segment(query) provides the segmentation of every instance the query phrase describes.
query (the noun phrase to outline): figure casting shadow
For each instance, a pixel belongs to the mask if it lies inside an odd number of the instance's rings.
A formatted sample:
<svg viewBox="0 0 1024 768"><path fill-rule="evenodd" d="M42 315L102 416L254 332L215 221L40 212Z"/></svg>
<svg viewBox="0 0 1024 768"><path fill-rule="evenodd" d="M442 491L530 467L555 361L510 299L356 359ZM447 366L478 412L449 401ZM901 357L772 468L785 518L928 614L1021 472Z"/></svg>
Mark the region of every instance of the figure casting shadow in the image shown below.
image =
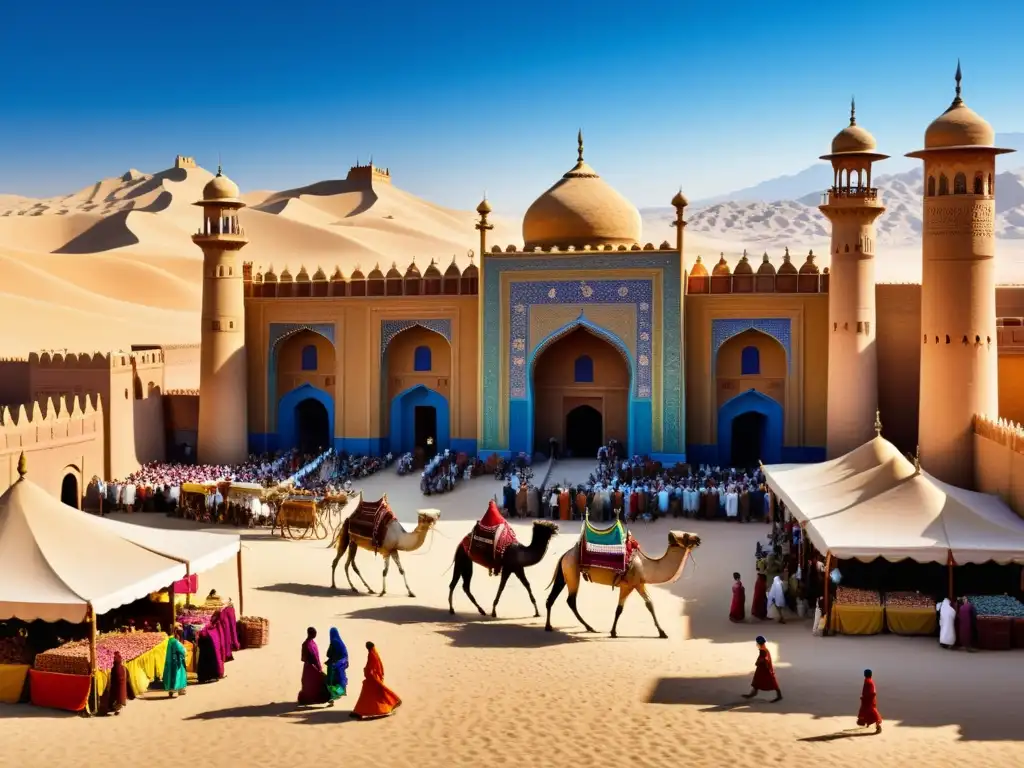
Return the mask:
<svg viewBox="0 0 1024 768"><path fill-rule="evenodd" d="M344 596L358 596L357 593L345 593L323 585L316 585L292 583L279 583L277 584L262 586L255 588L259 591L282 593L307 597L328 598L336 598Z"/></svg>
<svg viewBox="0 0 1024 768"><path fill-rule="evenodd" d="M200 713L190 716L185 720L209 720L268 717L277 717L302 711L296 702L273 702L264 704L233 707Z"/></svg>

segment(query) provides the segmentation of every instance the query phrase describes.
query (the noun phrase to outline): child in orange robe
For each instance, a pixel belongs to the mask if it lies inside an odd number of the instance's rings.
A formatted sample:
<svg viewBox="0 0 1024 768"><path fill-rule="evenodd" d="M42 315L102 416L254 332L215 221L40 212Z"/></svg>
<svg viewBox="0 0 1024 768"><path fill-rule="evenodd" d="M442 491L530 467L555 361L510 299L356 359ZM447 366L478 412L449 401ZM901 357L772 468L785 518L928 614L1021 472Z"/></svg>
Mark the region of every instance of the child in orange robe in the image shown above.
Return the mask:
<svg viewBox="0 0 1024 768"><path fill-rule="evenodd" d="M364 670L364 679L360 695L350 716L360 719L375 719L390 716L402 703L400 698L384 684L384 670L381 658L372 642L367 642L368 658Z"/></svg>
<svg viewBox="0 0 1024 768"><path fill-rule="evenodd" d="M874 725L876 734L882 731L882 718L877 708L877 694L873 678L872 670L868 669L864 671L864 680L861 697L861 701L856 725L864 727Z"/></svg>

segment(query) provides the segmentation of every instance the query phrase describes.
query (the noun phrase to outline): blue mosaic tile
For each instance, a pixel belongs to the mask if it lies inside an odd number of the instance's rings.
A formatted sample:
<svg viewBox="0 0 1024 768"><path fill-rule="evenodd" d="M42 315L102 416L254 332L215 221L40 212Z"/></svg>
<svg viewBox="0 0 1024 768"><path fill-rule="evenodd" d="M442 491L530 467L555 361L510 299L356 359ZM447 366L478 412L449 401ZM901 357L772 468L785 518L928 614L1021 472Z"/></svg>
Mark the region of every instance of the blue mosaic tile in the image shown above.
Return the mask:
<svg viewBox="0 0 1024 768"><path fill-rule="evenodd" d="M730 339L748 330L757 330L775 339L782 345L786 352L787 368L791 367L792 353L792 345L791 320L787 318L729 318L727 319L713 319L712 324L712 371L716 370L717 355L722 346Z"/></svg>
<svg viewBox="0 0 1024 768"><path fill-rule="evenodd" d="M479 436L481 448L499 449L500 410L509 407L509 403L501 403L498 384L501 358L511 340L500 339L501 308L500 274L526 271L592 269L597 277L601 271L629 268L662 270L663 279L662 312L661 322L663 346L662 351L662 452L681 453L685 450L683 438L685 401L681 353L682 276L678 253L661 251L645 253L611 253L604 255L590 253L578 256L562 255L528 256L487 260L481 299L484 303L484 324L481 330L484 340L481 372L483 379L483 430ZM643 392L650 398L650 378ZM617 286L624 281L605 281Z"/></svg>
<svg viewBox="0 0 1024 768"><path fill-rule="evenodd" d="M270 413L265 415L267 432L271 432L272 421L276 420L277 398L276 386L277 360L277 352L282 341L299 332L306 330L319 334L335 345L335 323L313 323L309 324L291 323L271 323L269 327L268 356L267 374L268 378L268 402L270 406ZM276 434L276 425L274 425L274 434Z"/></svg>
<svg viewBox="0 0 1024 768"><path fill-rule="evenodd" d="M381 320L381 329L380 356L382 360L387 347L393 339L400 333L415 326L419 326L442 335L451 344L452 326L450 319L424 319L422 320Z"/></svg>
<svg viewBox="0 0 1024 768"><path fill-rule="evenodd" d="M635 348L638 356L634 362L626 352L628 365L634 374L634 397L650 397L652 348L651 315L652 282L647 280L583 281L525 282L511 284L509 316L510 340L509 392L511 398L526 398L528 361L533 358L537 347L527 350L531 311L534 305L569 304L627 304L635 306L637 322ZM542 340L531 340L538 346Z"/></svg>

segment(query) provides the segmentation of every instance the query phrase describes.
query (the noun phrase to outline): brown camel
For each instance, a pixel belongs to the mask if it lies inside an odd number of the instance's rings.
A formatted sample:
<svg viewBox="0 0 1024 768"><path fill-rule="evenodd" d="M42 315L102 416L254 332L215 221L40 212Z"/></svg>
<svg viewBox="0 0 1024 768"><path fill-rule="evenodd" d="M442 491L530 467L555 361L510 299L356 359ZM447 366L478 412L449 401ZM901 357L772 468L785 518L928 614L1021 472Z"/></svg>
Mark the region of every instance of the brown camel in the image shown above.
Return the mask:
<svg viewBox="0 0 1024 768"><path fill-rule="evenodd" d="M350 587L355 592L359 592L353 584L349 572L350 566L370 594L375 594L364 579L355 563L355 556L358 548L381 554L384 559L381 596L386 595L386 580L391 560L395 562L402 577L410 598L415 596L408 584L404 569L399 558L399 551L416 551L424 544L428 533L436 524L440 516L437 510L419 510L416 529L407 532L397 519L391 520L383 537L381 545L375 549L372 542L368 539L350 534L350 517L345 520L331 545L337 547L337 553L332 564L332 589L336 589L335 578L336 566L347 551L344 571Z"/></svg>
<svg viewBox="0 0 1024 768"><path fill-rule="evenodd" d="M637 591L644 601L653 619L661 639L668 637L658 622L653 603L647 591L647 585L668 584L675 582L680 576L690 551L700 545L700 537L694 534L671 530L668 534L668 549L661 558L654 559L642 552L639 547L635 550L625 573L620 575L606 568L590 568L588 576L593 583L611 587L618 587L619 595L611 635L614 639L617 635L616 628L626 600L632 592ZM577 595L582 575L580 565L579 542L559 559L552 581L553 586L546 601L547 613L546 631L551 631L551 608L564 587L568 587L568 605L588 633L595 631L581 616L577 608Z"/></svg>

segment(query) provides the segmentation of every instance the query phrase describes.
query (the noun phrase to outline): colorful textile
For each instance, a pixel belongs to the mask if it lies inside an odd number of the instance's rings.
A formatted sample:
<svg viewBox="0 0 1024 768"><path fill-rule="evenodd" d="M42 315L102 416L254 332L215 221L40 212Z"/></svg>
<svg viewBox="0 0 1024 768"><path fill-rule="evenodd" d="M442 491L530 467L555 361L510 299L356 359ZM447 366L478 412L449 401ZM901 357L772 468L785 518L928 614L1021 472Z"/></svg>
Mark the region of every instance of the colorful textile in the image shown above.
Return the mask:
<svg viewBox="0 0 1024 768"><path fill-rule="evenodd" d="M199 634L197 643L199 655L197 665L197 677L199 683L211 682L224 677L224 666L219 633L207 627Z"/></svg>
<svg viewBox="0 0 1024 768"><path fill-rule="evenodd" d="M385 497L375 502L369 502L361 501L358 507L348 520L350 536L361 538L369 541L375 552L382 546L388 527L396 518Z"/></svg>
<svg viewBox="0 0 1024 768"><path fill-rule="evenodd" d="M347 669L349 665L349 659L347 649L336 628L331 628L330 633L330 644L326 655L327 677L326 683L330 699L334 700L346 695L348 682L347 675Z"/></svg>
<svg viewBox="0 0 1024 768"><path fill-rule="evenodd" d="M318 648L313 637L308 637L302 646L301 655L303 666L301 681L301 687L298 697L298 704L303 705L325 703L331 699L327 689L326 677L322 670Z"/></svg>
<svg viewBox="0 0 1024 768"><path fill-rule="evenodd" d="M15 704L20 701L30 666L31 665L0 664L0 703L9 704Z"/></svg>
<svg viewBox="0 0 1024 768"><path fill-rule="evenodd" d="M882 723L882 718L877 708L877 695L875 685L873 679L865 677L862 689L861 701L857 719L857 726L868 726Z"/></svg>
<svg viewBox="0 0 1024 768"><path fill-rule="evenodd" d="M758 658L755 664L755 672L752 682L752 688L759 691L778 691L779 687L775 674L772 660L770 652L765 648L760 648Z"/></svg>
<svg viewBox="0 0 1024 768"><path fill-rule="evenodd" d="M629 559L636 544L630 545L632 541L621 522L617 520L609 529L597 529L590 525L589 521L584 522L580 543L580 564L583 569L604 568L619 573L624 573L628 567Z"/></svg>
<svg viewBox="0 0 1024 768"><path fill-rule="evenodd" d="M71 675L40 671L33 669L29 671L31 703L36 706L74 712L80 712L86 708L91 688L91 677L87 675Z"/></svg>
<svg viewBox="0 0 1024 768"><path fill-rule="evenodd" d="M162 676L163 689L169 692L184 690L187 685L186 654L186 648L176 637L169 637L164 665L164 672Z"/></svg>
<svg viewBox="0 0 1024 768"><path fill-rule="evenodd" d="M752 617L763 620L767 619L767 580L765 574L759 573L756 578L751 607L751 613Z"/></svg>
<svg viewBox="0 0 1024 768"><path fill-rule="evenodd" d="M178 581L173 584L173 591L177 594L185 595L186 594L198 594L198 579L197 574L192 574L184 579Z"/></svg>
<svg viewBox="0 0 1024 768"><path fill-rule="evenodd" d="M463 548L472 561L488 569L492 576L500 573L502 560L507 547L517 542L515 532L503 517L492 499L485 514L470 533L462 541Z"/></svg>
<svg viewBox="0 0 1024 768"><path fill-rule="evenodd" d="M745 589L741 581L737 581L733 584L732 591L732 599L730 607L729 616L730 620L734 622L742 622L745 618Z"/></svg>
<svg viewBox="0 0 1024 768"><path fill-rule="evenodd" d="M353 716L362 719L375 719L391 715L402 703L400 698L384 684L384 670L382 662L375 647L370 647L368 659L364 669L364 679L360 695L352 712Z"/></svg>

